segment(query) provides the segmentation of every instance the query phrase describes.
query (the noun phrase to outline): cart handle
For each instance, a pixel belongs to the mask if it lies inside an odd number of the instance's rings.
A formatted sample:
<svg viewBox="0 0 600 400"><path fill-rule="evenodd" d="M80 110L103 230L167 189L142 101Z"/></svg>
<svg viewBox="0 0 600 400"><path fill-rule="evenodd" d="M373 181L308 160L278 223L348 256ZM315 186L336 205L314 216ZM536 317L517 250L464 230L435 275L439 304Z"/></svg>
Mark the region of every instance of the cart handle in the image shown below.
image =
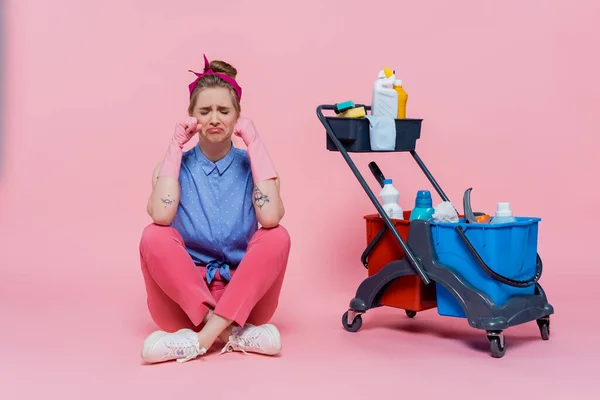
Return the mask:
<svg viewBox="0 0 600 400"><path fill-rule="evenodd" d="M536 283L541 278L543 267L541 257L537 253L536 262L536 273L532 278L525 280L515 280L499 274L494 271L485 263L460 226L456 226L455 229L468 249L479 265L489 276L498 281L507 285L518 288L523 288L531 286Z"/></svg>

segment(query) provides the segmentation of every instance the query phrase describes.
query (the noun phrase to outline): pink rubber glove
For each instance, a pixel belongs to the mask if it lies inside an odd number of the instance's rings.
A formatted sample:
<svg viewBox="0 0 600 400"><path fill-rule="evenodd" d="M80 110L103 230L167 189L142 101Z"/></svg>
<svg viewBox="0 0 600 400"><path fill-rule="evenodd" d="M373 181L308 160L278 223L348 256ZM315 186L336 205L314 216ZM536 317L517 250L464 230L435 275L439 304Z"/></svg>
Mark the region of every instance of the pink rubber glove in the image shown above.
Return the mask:
<svg viewBox="0 0 600 400"><path fill-rule="evenodd" d="M278 177L268 153L263 143L258 134L254 124L250 119L240 118L237 123L234 129L234 134L241 137L247 147L247 153L250 160L251 168L255 183Z"/></svg>
<svg viewBox="0 0 600 400"><path fill-rule="evenodd" d="M166 153L161 167L158 176L166 176L178 180L181 164L182 155L184 146L198 131L198 123L195 117L191 117L183 121L176 123L174 134Z"/></svg>

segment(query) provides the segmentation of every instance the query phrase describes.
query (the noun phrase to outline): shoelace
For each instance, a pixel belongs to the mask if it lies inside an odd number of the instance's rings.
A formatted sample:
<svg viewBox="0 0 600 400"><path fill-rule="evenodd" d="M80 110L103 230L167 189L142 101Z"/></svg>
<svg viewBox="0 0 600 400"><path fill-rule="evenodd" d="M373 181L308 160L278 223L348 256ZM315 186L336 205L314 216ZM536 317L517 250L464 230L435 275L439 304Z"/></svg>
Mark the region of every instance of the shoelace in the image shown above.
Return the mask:
<svg viewBox="0 0 600 400"><path fill-rule="evenodd" d="M179 358L175 361L182 363L194 359L200 355L204 354L207 351L204 349L199 347L199 343L192 343L187 341L188 344L182 344L178 343L173 345L169 345L175 352L175 354L179 355L181 350L184 356L184 357Z"/></svg>
<svg viewBox="0 0 600 400"><path fill-rule="evenodd" d="M235 350L239 350L245 354L247 354L243 347L250 348L254 348L258 349L262 351L264 350L257 340L260 336L258 334L251 336L230 336L230 339L220 352L221 355L226 352L230 352Z"/></svg>

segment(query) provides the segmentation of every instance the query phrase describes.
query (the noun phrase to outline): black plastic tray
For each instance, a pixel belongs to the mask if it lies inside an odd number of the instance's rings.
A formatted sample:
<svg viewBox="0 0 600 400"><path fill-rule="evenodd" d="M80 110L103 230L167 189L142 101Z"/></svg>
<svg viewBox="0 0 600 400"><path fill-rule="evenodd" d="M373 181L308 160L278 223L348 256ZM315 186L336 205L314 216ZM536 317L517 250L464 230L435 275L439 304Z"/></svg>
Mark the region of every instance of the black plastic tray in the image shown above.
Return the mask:
<svg viewBox="0 0 600 400"><path fill-rule="evenodd" d="M329 124L335 136L342 144L347 152L372 152L370 144L370 133L369 122L367 118L353 118L326 116L325 118ZM396 131L396 146L394 151L398 152L403 151L414 151L416 146L416 141L420 138L421 132L422 119L395 119ZM339 151L329 136L327 134L327 150L332 151ZM382 151L377 150L377 152L386 152Z"/></svg>

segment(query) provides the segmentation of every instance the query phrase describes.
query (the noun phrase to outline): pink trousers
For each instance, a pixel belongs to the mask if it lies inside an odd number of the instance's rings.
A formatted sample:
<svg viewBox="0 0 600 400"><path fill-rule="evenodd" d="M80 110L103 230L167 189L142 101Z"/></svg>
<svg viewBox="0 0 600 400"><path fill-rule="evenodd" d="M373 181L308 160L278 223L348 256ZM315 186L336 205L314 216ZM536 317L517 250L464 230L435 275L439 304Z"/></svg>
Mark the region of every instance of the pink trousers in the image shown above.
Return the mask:
<svg viewBox="0 0 600 400"><path fill-rule="evenodd" d="M141 266L147 293L147 302L151 316L160 329L171 332L184 328L198 330L209 310L241 326L247 322L256 325L267 323L276 310L287 264L290 248L290 236L283 226L268 229L260 228L251 239L246 254L237 268L231 268L231 281L224 281L218 272L209 286L206 281L206 271L204 267L196 266L187 252L181 236L173 227L150 224L144 229L140 243Z"/></svg>

